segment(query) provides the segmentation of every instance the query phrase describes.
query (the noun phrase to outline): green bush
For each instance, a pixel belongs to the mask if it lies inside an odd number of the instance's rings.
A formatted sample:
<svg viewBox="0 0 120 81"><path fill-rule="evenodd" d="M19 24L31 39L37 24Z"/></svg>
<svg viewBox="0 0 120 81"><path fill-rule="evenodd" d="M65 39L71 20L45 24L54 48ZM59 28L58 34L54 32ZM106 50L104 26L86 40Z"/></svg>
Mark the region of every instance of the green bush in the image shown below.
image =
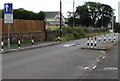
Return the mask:
<svg viewBox="0 0 120 81"><path fill-rule="evenodd" d="M61 40L64 41L74 40L87 37L98 35L106 32L93 32L91 33L88 29L90 28L84 27L64 27L62 28L63 30ZM56 37L51 39L54 41L57 41L58 39ZM97 30L101 30L101 28L96 28Z"/></svg>
<svg viewBox="0 0 120 81"><path fill-rule="evenodd" d="M86 36L85 33L85 29L81 27L73 27L75 28L71 27L64 27L63 30L63 37L61 37L67 40L73 40L85 37Z"/></svg>

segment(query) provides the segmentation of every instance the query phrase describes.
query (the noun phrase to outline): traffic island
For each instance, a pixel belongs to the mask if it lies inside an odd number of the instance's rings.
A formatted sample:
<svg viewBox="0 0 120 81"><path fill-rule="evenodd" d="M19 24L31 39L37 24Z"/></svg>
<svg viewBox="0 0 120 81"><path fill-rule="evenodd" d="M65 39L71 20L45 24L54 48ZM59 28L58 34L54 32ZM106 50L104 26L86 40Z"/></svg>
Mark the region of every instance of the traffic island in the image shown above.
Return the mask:
<svg viewBox="0 0 120 81"><path fill-rule="evenodd" d="M117 42L113 43L114 42L101 42L103 43L98 43L95 47L93 46L89 46L81 47L81 49L96 50L99 50L106 51L110 49L115 45L117 44Z"/></svg>

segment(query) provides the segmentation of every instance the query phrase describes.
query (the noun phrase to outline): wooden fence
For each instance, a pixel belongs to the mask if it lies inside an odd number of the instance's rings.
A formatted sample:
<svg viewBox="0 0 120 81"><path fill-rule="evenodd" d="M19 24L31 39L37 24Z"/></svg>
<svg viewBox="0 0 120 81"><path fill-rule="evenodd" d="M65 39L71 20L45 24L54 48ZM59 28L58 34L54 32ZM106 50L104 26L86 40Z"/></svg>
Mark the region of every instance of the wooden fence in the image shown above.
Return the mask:
<svg viewBox="0 0 120 81"><path fill-rule="evenodd" d="M10 24L10 30L11 34L16 33L21 33L34 32L43 32L45 29L44 21L32 20L24 20L14 19L14 23L12 24ZM2 20L2 32L3 34L7 34L8 28L7 30L8 25L6 24L4 24L4 20L5 19L0 19L0 22Z"/></svg>
<svg viewBox="0 0 120 81"><path fill-rule="evenodd" d="M32 36L36 39L44 40L45 38L45 22L44 21L34 20L24 20L14 19L14 23L12 24L10 24L10 35L12 39L14 39L21 38L23 41L23 38L28 38L28 39ZM2 38L6 40L7 39L8 29L8 24L4 24L4 19L0 19L0 24L3 24L1 25L0 26L0 30L2 30L0 34L1 35L2 33ZM36 36L37 33L37 38Z"/></svg>

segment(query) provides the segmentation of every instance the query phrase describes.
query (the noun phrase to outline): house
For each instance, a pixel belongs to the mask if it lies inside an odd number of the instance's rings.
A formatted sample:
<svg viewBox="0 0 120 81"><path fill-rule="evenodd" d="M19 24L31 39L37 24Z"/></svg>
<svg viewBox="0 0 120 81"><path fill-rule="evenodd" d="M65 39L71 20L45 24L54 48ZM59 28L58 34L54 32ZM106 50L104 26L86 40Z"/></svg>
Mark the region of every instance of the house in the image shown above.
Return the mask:
<svg viewBox="0 0 120 81"><path fill-rule="evenodd" d="M47 24L54 25L60 25L60 12L58 11L54 12L45 12L46 14L46 18L45 19ZM65 18L62 14L62 25L66 26L65 25Z"/></svg>

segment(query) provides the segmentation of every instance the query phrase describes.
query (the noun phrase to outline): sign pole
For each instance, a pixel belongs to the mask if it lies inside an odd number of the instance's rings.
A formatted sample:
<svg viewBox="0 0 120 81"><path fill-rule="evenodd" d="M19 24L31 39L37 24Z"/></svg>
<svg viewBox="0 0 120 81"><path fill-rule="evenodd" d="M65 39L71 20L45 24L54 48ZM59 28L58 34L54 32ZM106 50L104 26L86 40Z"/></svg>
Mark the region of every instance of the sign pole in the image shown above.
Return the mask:
<svg viewBox="0 0 120 81"><path fill-rule="evenodd" d="M10 49L10 24L8 24L8 49Z"/></svg>
<svg viewBox="0 0 120 81"><path fill-rule="evenodd" d="M4 17L5 15L4 19L4 23L8 25L8 37L7 41L8 51L10 48L10 24L14 23L13 22L13 4L11 3L5 3L4 6Z"/></svg>

